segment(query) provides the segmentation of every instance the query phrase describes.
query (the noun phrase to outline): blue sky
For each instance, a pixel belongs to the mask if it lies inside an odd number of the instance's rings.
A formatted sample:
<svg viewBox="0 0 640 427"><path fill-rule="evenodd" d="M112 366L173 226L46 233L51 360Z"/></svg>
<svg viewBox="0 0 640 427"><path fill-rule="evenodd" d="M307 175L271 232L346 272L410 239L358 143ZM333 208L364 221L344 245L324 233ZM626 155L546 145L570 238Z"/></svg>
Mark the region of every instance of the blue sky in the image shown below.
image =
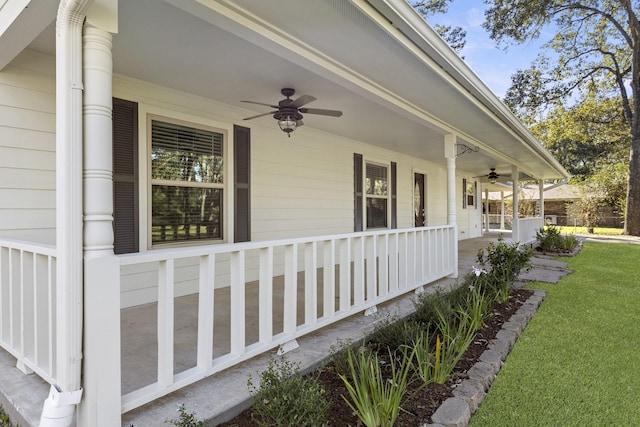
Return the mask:
<svg viewBox="0 0 640 427"><path fill-rule="evenodd" d="M465 60L478 75L499 97L503 98L506 91L510 85L512 75L519 69L524 69L528 68L539 52L539 47L546 39L526 43L522 45L510 46L506 51L496 47L496 43L490 39L488 34L482 27L486 5L479 0L454 0L450 5L448 13L444 15L437 15L429 18L428 22L432 25L437 24L459 26L466 30L467 34L465 47L461 53Z"/></svg>

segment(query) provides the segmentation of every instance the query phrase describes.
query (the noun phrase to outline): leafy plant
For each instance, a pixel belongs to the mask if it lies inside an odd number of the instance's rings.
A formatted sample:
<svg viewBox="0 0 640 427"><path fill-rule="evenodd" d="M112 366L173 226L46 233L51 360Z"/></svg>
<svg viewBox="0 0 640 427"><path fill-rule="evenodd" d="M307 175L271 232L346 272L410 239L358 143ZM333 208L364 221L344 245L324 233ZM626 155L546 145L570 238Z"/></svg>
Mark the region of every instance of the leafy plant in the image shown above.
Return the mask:
<svg viewBox="0 0 640 427"><path fill-rule="evenodd" d="M165 420L165 423L168 423L176 427L204 427L205 425L203 421L199 421L196 417L194 412L189 412L188 413L183 403L178 407L179 416L178 420Z"/></svg>
<svg viewBox="0 0 640 427"><path fill-rule="evenodd" d="M549 252L569 251L573 249L578 242L577 238L573 235L562 235L559 228L553 225L549 225L536 231L536 238L542 250Z"/></svg>
<svg viewBox="0 0 640 427"><path fill-rule="evenodd" d="M420 335L425 328L425 324L412 317L408 318L399 319L392 317L387 317L379 322L376 326L373 332L366 337L367 343L374 344L381 349L385 347L395 351L405 344L413 342L418 335Z"/></svg>
<svg viewBox="0 0 640 427"><path fill-rule="evenodd" d="M402 358L399 363L393 358L393 353L389 350L389 361L391 372L391 378L386 381L381 370L381 361L376 353L370 351L365 347L355 350L348 348L348 360L352 379L340 375L349 393L350 400L343 396L344 400L355 413L366 427L382 427L393 426L398 415L409 384L411 380L409 376L414 355L414 351L400 352Z"/></svg>
<svg viewBox="0 0 640 427"><path fill-rule="evenodd" d="M271 358L267 369L259 374L259 388L254 384L250 376L247 384L251 393L254 397L254 401L251 412L251 419L260 426L323 426L327 424L328 412L330 404L324 395L325 391L315 378L299 375L299 365L284 359L277 361Z"/></svg>
<svg viewBox="0 0 640 427"><path fill-rule="evenodd" d="M487 285L491 287L491 291L495 293L495 300L499 303L503 303L507 301L511 292L511 287L522 270L530 267L529 263L534 249L527 247L521 247L517 241L511 244L505 243L503 237L500 236L496 245L492 241L486 250L480 249L477 256L477 262L484 267L488 275Z"/></svg>

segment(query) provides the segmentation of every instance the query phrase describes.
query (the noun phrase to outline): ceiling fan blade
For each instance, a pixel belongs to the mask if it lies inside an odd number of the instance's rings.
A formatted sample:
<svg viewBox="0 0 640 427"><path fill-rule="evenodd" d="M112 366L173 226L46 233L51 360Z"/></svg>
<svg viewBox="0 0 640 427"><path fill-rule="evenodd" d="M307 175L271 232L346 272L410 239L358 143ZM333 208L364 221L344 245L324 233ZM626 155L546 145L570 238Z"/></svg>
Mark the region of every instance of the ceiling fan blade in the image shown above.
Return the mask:
<svg viewBox="0 0 640 427"><path fill-rule="evenodd" d="M299 108L300 107L316 100L317 98L314 97L309 95L302 95L290 104L289 105L295 108Z"/></svg>
<svg viewBox="0 0 640 427"><path fill-rule="evenodd" d="M279 111L273 111L269 112L253 116L246 118L242 119L245 120L249 120L264 116L268 115L272 115L278 112Z"/></svg>
<svg viewBox="0 0 640 427"><path fill-rule="evenodd" d="M343 113L341 111L335 110L320 109L308 108L301 108L298 110L302 113L311 114L313 114L336 117L341 117Z"/></svg>
<svg viewBox="0 0 640 427"><path fill-rule="evenodd" d="M267 106L273 108L280 108L277 106L273 105L259 102L244 100L243 100L239 102L255 104L260 105Z"/></svg>

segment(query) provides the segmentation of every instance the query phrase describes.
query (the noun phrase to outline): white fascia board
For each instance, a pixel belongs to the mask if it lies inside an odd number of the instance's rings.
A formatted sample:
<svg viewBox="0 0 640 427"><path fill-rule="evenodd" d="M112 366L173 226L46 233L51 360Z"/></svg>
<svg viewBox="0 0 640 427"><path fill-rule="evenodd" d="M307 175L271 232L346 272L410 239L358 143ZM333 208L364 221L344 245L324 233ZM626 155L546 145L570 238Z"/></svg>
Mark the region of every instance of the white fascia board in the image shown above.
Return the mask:
<svg viewBox="0 0 640 427"><path fill-rule="evenodd" d="M444 78L460 88L460 92L490 115L500 124L508 129L518 141L534 152L565 178L571 176L528 130L522 123L488 87L482 80L424 20L405 0L369 0L363 3L372 5L388 22L388 26L394 27L405 37L413 43L438 65ZM397 39L401 41L399 35L389 32ZM357 4L364 0L353 0Z"/></svg>
<svg viewBox="0 0 640 427"><path fill-rule="evenodd" d="M8 0L0 7L0 71L7 65L20 53L50 24L55 20L58 7L58 2L53 0Z"/></svg>

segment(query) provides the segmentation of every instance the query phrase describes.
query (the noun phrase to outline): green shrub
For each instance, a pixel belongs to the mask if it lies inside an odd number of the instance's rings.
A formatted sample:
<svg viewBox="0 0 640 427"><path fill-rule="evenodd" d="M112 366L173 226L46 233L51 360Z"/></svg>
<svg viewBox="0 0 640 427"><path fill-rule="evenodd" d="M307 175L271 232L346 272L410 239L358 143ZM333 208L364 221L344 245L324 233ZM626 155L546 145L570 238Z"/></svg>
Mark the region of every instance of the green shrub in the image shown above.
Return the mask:
<svg viewBox="0 0 640 427"><path fill-rule="evenodd" d="M574 235L561 235L559 227L550 224L549 226L543 227L536 231L536 238L538 241L539 246L543 251L552 252L571 251L579 241Z"/></svg>
<svg viewBox="0 0 640 427"><path fill-rule="evenodd" d="M414 316L400 319L396 317L390 317L384 318L378 323L374 329L366 338L367 344L374 345L379 348L388 348L394 351L398 349L402 346L413 342L417 336L421 334L426 327L426 325L416 319Z"/></svg>
<svg viewBox="0 0 640 427"><path fill-rule="evenodd" d="M165 420L165 423L168 423L176 427L204 427L204 422L196 419L195 413L191 412L187 412L183 403L178 407L179 416L178 420Z"/></svg>
<svg viewBox="0 0 640 427"><path fill-rule="evenodd" d="M477 261L487 272L487 279L485 283L489 291L495 295L495 300L500 303L506 302L511 292L511 285L514 283L521 271L530 268L530 260L533 253L533 249L529 247L521 247L517 241L511 244L505 243L501 235L497 244L491 242L487 248L486 251L482 249L478 251Z"/></svg>
<svg viewBox="0 0 640 427"><path fill-rule="evenodd" d="M260 426L323 426L327 424L328 412L330 404L324 395L325 391L315 378L299 375L299 365L284 359L277 361L271 358L268 368L259 374L259 387L255 386L250 376L248 386L255 399L251 411L251 419Z"/></svg>

